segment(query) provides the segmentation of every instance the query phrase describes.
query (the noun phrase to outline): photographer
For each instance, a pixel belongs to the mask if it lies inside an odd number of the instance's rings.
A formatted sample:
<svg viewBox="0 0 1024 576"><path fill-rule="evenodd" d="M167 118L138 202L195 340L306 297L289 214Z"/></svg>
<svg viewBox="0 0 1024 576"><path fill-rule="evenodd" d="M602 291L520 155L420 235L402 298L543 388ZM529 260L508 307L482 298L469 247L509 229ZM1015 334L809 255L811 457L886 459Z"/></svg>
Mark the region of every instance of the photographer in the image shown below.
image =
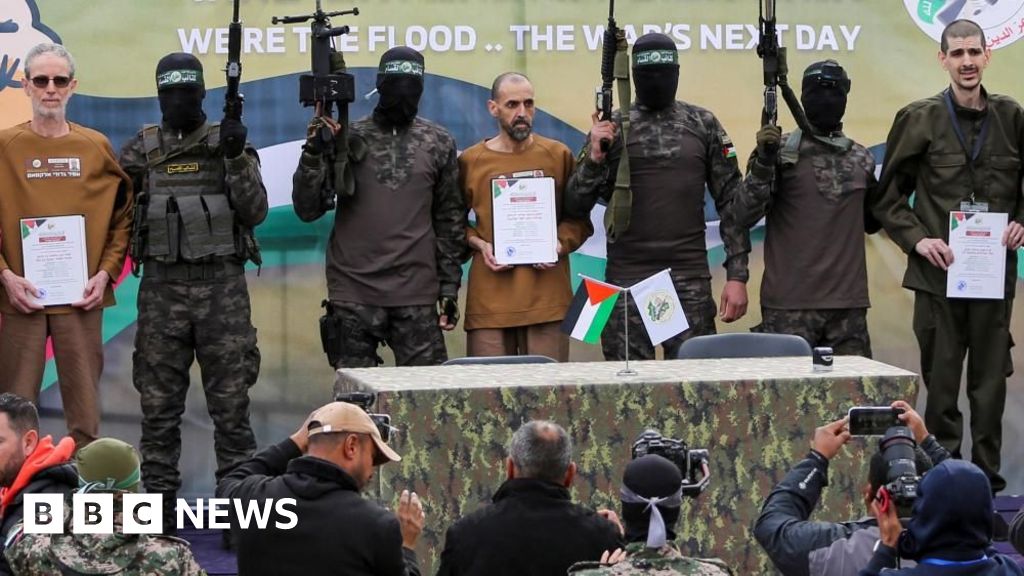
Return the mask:
<svg viewBox="0 0 1024 576"><path fill-rule="evenodd" d="M402 459L385 442L377 425L363 409L347 402L334 402L317 409L290 438L258 453L250 460L237 466L221 480L217 488L217 496L257 502L290 498L297 502L293 509L298 521L291 529L276 529L273 516L266 529L239 530L238 572L247 576L292 574L390 576L420 575L414 548L424 525L424 513L416 493L402 492L396 515L359 495L369 482L376 466Z"/></svg>
<svg viewBox="0 0 1024 576"><path fill-rule="evenodd" d="M828 485L828 464L850 438L847 417L815 429L810 451L770 493L754 526L754 536L779 570L786 576L826 575L831 576L853 576L868 563L879 536L877 524L871 517L849 522L810 522L809 518L817 504L823 488ZM920 415L905 401L895 401L890 407L905 410L899 418L909 429L921 450L917 450L916 470L919 476L933 465L950 457L928 432ZM870 503L879 488L887 483L888 465L880 450L871 456L868 481L862 490L866 509L870 509Z"/></svg>
<svg viewBox="0 0 1024 576"><path fill-rule="evenodd" d="M646 573L687 575L696 574L715 576L733 574L726 565L717 559L696 559L684 557L674 542L676 535L674 528L680 514L680 509L684 495L682 473L677 465L668 459L656 454L648 454L631 461L624 471L620 496L622 503L622 518L625 524L628 558L624 561L628 566L608 567L615 559L603 562L579 562L570 569L570 575L595 576L606 574L642 574Z"/></svg>
<svg viewBox="0 0 1024 576"><path fill-rule="evenodd" d="M969 575L987 576L1024 575L1024 569L1012 559L999 554L992 548L993 514L992 487L985 473L971 462L950 459L936 466L920 483L920 496L914 501L912 517L904 530L893 506L886 506L877 499L872 503L881 534L881 541L866 568L860 572L860 576L874 576L882 572L887 575L900 576L941 574L950 576ZM897 569L899 557L914 559L918 565L909 568Z"/></svg>

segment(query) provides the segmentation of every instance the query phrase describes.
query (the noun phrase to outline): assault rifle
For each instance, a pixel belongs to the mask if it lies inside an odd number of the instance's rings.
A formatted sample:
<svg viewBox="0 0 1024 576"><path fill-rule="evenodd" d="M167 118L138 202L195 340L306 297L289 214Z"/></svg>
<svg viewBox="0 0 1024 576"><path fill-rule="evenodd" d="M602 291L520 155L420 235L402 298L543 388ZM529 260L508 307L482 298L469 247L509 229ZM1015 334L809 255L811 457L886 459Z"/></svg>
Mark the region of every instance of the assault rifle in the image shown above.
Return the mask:
<svg viewBox="0 0 1024 576"><path fill-rule="evenodd" d="M302 74L299 79L299 93L301 105L314 108L316 117L324 119L317 125L316 146L322 153L327 172L321 190L321 202L325 210L332 210L336 207L335 163L338 156L347 161L348 147L348 105L355 100L355 86L354 77L347 73L343 54L335 50L331 40L350 31L349 26L332 27L330 17L359 14L358 8L332 12L323 12L320 0L316 0L316 10L312 14L297 16L273 17L272 24L287 24L311 22L311 74ZM341 138L337 143L332 123L340 126Z"/></svg>
<svg viewBox="0 0 1024 576"><path fill-rule="evenodd" d="M781 88L784 99L797 125L805 133L812 133L800 103L788 82L788 67L786 63L786 48L779 46L776 22L776 0L759 0L759 27L760 31L757 52L763 63L763 73L765 89L764 96L764 107L762 111L762 124L776 125L778 121L778 106L777 89Z"/></svg>
<svg viewBox="0 0 1024 576"><path fill-rule="evenodd" d="M240 0L234 0L232 21L229 25L228 42L228 58L225 70L226 76L226 86L224 110L224 116L241 122L244 101L244 97L239 91L242 68L240 58L241 54L242 28L239 16L239 8Z"/></svg>
<svg viewBox="0 0 1024 576"><path fill-rule="evenodd" d="M614 17L614 0L609 0L609 10L608 23L604 32L602 49L601 70L602 85L597 89L596 105L599 112L599 121L610 121L612 117L613 104L614 64L617 47L617 36L619 29ZM611 143L609 139L602 139L600 144L602 152L607 152Z"/></svg>

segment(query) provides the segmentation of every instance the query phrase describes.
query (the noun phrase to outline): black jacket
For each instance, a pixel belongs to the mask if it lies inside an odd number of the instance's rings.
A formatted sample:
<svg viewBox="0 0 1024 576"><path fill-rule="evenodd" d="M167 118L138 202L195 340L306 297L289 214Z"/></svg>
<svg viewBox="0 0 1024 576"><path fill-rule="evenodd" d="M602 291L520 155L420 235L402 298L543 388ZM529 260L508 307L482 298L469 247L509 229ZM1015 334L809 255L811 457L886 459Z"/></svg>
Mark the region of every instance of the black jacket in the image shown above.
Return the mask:
<svg viewBox="0 0 1024 576"><path fill-rule="evenodd" d="M3 553L8 535L11 530L23 517L23 496L27 493L58 493L67 494L78 488L79 478L74 465L70 463L62 463L41 470L34 475L31 480L15 497L7 507L0 523L0 576L9 576L13 574Z"/></svg>
<svg viewBox="0 0 1024 576"><path fill-rule="evenodd" d="M828 483L828 460L813 452L799 462L770 493L754 526L754 535L783 576L854 576L869 563L879 536L877 524L874 518L842 523L808 521ZM930 435L921 446L935 465L949 457L949 453Z"/></svg>
<svg viewBox="0 0 1024 576"><path fill-rule="evenodd" d="M624 546L617 527L591 510L571 502L569 491L564 487L545 481L524 478L507 480L493 497L493 504L484 507L461 519L448 529L437 576L563 575L574 562L600 559L602 552Z"/></svg>
<svg viewBox="0 0 1024 576"><path fill-rule="evenodd" d="M275 528L275 522L288 523L288 517L272 514L266 529L239 529L238 546L239 576L327 575L350 576L399 576L420 574L414 551L403 547L399 521L395 515L361 496L353 478L333 463L310 456L302 456L297 446L289 439L261 451L250 460L237 466L221 479L217 488L217 496L257 501L293 498L297 504L290 508L298 518L292 529Z"/></svg>

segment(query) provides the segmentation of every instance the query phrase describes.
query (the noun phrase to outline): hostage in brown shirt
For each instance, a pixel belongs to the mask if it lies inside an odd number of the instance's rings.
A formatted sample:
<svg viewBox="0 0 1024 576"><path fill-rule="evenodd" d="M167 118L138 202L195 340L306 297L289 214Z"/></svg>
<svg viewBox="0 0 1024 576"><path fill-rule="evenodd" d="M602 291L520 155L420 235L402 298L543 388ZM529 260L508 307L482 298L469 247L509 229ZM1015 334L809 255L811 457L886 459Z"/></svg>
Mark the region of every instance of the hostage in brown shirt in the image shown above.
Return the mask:
<svg viewBox="0 0 1024 576"><path fill-rule="evenodd" d="M474 251L469 276L466 312L467 354L471 356L538 354L564 361L568 360L568 337L560 331L560 323L567 311L572 298L568 255L579 247L594 231L589 220L564 218L562 207L564 186L575 166L571 151L562 143L534 134L532 128L535 107L533 86L525 76L517 73L504 73L493 84L488 109L499 122L499 134L465 150L459 159L461 187L468 207L476 214L476 224L466 228L467 242ZM494 178L523 177L550 177L554 179L558 246L558 262L511 266L498 264L495 258L491 186Z"/></svg>

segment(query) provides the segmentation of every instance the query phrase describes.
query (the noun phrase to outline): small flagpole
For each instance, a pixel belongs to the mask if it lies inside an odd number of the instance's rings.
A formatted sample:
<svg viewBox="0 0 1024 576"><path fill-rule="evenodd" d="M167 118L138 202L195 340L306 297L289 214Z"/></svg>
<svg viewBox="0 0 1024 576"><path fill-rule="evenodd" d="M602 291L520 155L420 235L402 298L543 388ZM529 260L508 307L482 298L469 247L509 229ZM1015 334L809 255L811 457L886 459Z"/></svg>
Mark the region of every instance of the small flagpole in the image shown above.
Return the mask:
<svg viewBox="0 0 1024 576"><path fill-rule="evenodd" d="M638 373L629 367L629 349L630 345L629 336L628 311L628 303L630 291L628 288L623 290L625 295L624 304L625 345L625 368L617 373L617 376L634 376Z"/></svg>

